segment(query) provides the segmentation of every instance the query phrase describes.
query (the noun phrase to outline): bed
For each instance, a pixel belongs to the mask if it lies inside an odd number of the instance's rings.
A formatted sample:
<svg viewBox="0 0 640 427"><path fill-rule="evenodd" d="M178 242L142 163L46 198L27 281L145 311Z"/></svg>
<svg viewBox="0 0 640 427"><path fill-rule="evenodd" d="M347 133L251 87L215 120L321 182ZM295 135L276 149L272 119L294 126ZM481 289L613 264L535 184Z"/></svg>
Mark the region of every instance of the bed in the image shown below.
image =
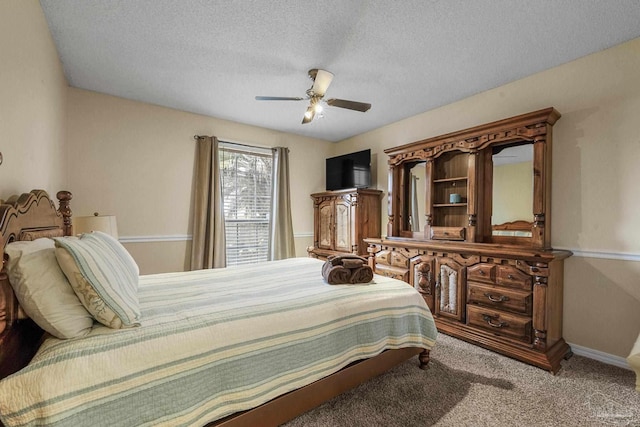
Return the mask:
<svg viewBox="0 0 640 427"><path fill-rule="evenodd" d="M232 268L138 276L140 326L116 330L94 321L85 337L61 340L44 331L20 308L4 266L0 278L0 419L3 425L177 425L202 426L278 425L416 355L421 368L426 367L437 332L431 314L419 293L403 282L376 275L370 285L326 285L321 277L322 260L299 258ZM36 190L0 203L0 227L2 248L15 241L42 241L51 237L72 235L70 192L58 192L59 210L44 191Z"/></svg>

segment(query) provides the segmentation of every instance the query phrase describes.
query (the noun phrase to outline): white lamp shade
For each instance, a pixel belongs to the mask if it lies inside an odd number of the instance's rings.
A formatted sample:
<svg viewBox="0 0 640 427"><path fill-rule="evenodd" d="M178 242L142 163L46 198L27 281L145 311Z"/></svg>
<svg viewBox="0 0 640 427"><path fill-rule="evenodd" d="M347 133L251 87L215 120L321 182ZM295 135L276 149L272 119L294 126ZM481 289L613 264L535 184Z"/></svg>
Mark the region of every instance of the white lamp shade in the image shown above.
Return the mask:
<svg viewBox="0 0 640 427"><path fill-rule="evenodd" d="M101 215L97 216L86 216L74 217L73 220L74 230L75 234L80 234L95 231L100 231L110 235L116 239L118 239L118 235L116 219L115 215Z"/></svg>

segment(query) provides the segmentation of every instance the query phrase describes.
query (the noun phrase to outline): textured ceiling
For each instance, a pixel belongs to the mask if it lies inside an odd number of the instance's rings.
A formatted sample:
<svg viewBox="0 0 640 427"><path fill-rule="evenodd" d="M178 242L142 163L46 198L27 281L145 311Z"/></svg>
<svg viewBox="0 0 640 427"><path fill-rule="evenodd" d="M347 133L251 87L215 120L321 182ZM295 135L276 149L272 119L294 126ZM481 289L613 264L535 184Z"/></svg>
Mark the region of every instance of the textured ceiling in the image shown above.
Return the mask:
<svg viewBox="0 0 640 427"><path fill-rule="evenodd" d="M352 1L252 0L40 0L70 86L296 134L337 141L464 98L640 36L640 0L402 0ZM366 114L328 106L323 117L303 126L301 122L307 101L255 101L255 95L303 97L311 84L306 72L311 68L323 68L336 74L325 96L371 103L373 107Z"/></svg>

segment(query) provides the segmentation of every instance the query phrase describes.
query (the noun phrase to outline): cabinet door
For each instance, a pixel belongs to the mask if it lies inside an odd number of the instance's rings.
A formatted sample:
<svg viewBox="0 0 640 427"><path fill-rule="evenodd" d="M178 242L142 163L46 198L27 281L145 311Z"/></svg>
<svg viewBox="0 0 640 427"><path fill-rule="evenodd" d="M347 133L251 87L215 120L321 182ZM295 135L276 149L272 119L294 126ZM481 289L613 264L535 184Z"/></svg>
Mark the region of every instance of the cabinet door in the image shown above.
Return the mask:
<svg viewBox="0 0 640 427"><path fill-rule="evenodd" d="M343 199L339 199L335 201L335 232L334 251L352 252L352 246L355 242L352 241L352 225L351 204Z"/></svg>
<svg viewBox="0 0 640 427"><path fill-rule="evenodd" d="M318 222L317 226L318 240L318 248L325 249L333 250L333 215L334 205L333 201L322 201L318 207Z"/></svg>
<svg viewBox="0 0 640 427"><path fill-rule="evenodd" d="M432 313L435 312L435 303L436 263L436 259L434 256L424 255L411 258L410 265L410 283L422 296Z"/></svg>
<svg viewBox="0 0 640 427"><path fill-rule="evenodd" d="M465 310L466 276L466 268L451 258L443 257L436 258L436 269L437 273L436 286L436 301L434 314L449 317L460 321L464 321Z"/></svg>

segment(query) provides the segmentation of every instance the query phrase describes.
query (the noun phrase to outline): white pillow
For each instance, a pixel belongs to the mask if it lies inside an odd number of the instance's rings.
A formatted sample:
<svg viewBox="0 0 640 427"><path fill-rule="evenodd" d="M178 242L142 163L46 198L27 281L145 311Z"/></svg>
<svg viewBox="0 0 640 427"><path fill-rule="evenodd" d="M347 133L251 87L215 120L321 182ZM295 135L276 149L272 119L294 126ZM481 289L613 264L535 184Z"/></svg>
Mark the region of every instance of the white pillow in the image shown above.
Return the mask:
<svg viewBox="0 0 640 427"><path fill-rule="evenodd" d="M54 238L56 245L55 255L61 268L84 307L93 315L95 319L106 326L115 329L127 328L139 325L141 316L137 292L139 271L137 264L123 246L110 235L96 231L91 233L83 234L80 238L70 237Z"/></svg>
<svg viewBox="0 0 640 427"><path fill-rule="evenodd" d="M82 305L59 266L55 254L55 248L53 240L46 238L40 238L33 241L22 241L10 243L5 247L5 252L8 256L7 269L8 276L17 298L22 308L40 327L54 336L62 339L77 338L87 335L91 330L93 322L91 315Z"/></svg>

